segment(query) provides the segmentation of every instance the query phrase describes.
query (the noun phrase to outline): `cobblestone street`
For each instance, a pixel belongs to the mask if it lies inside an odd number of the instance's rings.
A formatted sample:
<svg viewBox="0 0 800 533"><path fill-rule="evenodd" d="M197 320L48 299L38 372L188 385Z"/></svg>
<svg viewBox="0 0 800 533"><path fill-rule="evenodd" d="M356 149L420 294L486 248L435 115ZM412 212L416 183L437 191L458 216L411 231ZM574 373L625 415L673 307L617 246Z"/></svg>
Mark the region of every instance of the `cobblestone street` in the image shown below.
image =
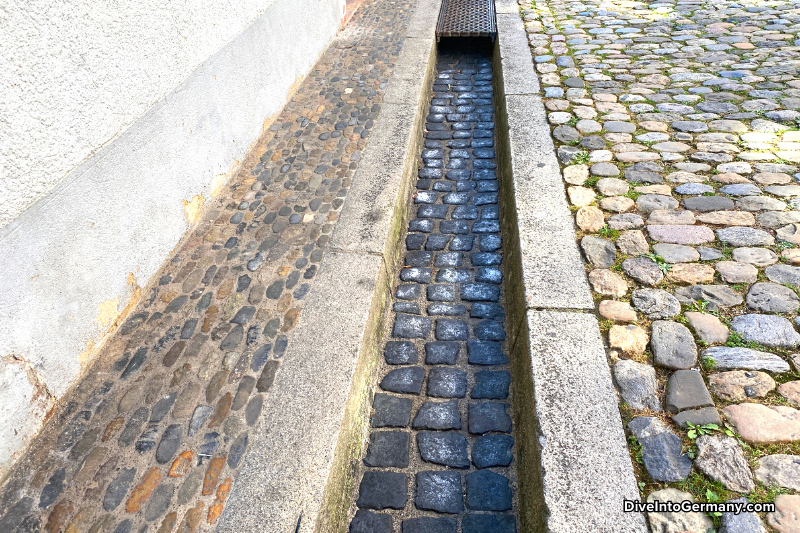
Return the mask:
<svg viewBox="0 0 800 533"><path fill-rule="evenodd" d="M709 516L697 513L649 513L653 531L765 531L762 521L779 532L800 531L800 380L798 318L800 275L800 184L800 79L800 5L783 1L753 2L686 0L657 2L537 0L520 4L539 77L568 196L608 345L609 360L621 395L623 417L643 499L717 501L746 497L755 502L777 502L776 513Z"/></svg>
<svg viewBox="0 0 800 533"><path fill-rule="evenodd" d="M364 147L381 106L382 97L401 48L412 3L380 0L365 2L298 89L260 143L264 151L252 168L243 169L162 271L157 283L117 332L97 364L20 461L3 490L0 531L7 533L61 532L155 533L213 531L248 446L248 433L258 419L303 308Z"/></svg>
<svg viewBox="0 0 800 533"><path fill-rule="evenodd" d="M358 509L350 525L350 533L456 533L516 533L515 502L514 448L510 403L510 387L502 289L503 278L495 151L491 52L489 48L470 49L462 44L456 49L440 49L419 172L405 245L405 261L395 281L392 327L386 338L373 407L370 437L355 503Z"/></svg>

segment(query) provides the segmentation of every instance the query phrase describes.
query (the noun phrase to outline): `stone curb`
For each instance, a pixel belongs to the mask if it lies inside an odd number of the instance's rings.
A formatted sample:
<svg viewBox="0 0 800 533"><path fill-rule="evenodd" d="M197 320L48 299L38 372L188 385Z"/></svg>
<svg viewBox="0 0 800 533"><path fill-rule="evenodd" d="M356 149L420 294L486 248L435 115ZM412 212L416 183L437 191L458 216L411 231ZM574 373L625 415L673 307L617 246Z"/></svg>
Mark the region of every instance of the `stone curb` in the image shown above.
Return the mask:
<svg viewBox="0 0 800 533"><path fill-rule="evenodd" d="M644 516L637 513L623 513L622 499L639 499L614 387L596 317L583 311L595 310L575 236L575 231L566 198L534 67L517 6L503 0L498 3L498 42L495 52L497 106L502 216L510 334L515 393L514 402L519 460L520 521L522 532L541 531L560 533L580 531L613 532L647 532Z"/></svg>
<svg viewBox="0 0 800 533"><path fill-rule="evenodd" d="M393 272L399 253L400 235L407 222L407 210L434 67L435 48L434 29L441 0L420 0L410 21L407 37L385 95L385 101L355 176L305 310L303 318L284 357L234 488L217 529L221 533L270 531L278 533L345 532L356 467L368 429L372 373L378 358L378 337L381 333L385 306L390 294L387 272Z"/></svg>

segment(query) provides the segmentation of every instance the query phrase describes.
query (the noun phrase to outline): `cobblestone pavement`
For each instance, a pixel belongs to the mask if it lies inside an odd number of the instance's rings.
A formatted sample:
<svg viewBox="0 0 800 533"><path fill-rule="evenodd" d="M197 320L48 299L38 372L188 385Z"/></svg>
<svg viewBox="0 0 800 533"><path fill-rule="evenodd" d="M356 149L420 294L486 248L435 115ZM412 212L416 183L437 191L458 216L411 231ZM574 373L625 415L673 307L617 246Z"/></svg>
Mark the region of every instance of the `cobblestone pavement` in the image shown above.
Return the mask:
<svg viewBox="0 0 800 533"><path fill-rule="evenodd" d="M776 513L710 516L697 513L649 513L652 530L704 532L714 525L723 531L756 532L767 526L781 532L800 531L800 365L798 320L800 278L800 121L800 4L784 1L665 0L650 4L625 0L538 0L520 3L564 179L607 342L643 498L665 500L725 501L740 497L777 503ZM714 425L692 430L688 425Z"/></svg>
<svg viewBox="0 0 800 533"><path fill-rule="evenodd" d="M412 2L387 0L367 1L310 73L261 142L266 151L251 168L244 169L160 273L157 284L122 326L95 366L13 472L0 497L0 530L4 533L62 532L155 533L213 531L248 445L248 432L257 420L298 320L370 131L379 112L383 93L401 48Z"/></svg>
<svg viewBox="0 0 800 533"><path fill-rule="evenodd" d="M467 48L457 50L441 49L437 61L437 71L406 242L405 264L396 277L391 331L387 334L374 402L370 436L359 481L349 533L514 533L516 529L515 451L510 408L510 376L505 341L498 197L494 143L491 50Z"/></svg>

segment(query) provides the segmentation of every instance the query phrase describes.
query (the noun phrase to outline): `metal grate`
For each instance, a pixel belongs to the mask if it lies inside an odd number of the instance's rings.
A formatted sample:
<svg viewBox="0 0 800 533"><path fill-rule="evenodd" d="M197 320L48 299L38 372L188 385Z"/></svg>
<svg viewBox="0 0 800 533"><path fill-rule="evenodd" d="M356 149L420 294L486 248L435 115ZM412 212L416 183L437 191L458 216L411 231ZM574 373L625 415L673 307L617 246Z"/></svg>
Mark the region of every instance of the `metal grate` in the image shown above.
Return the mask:
<svg viewBox="0 0 800 533"><path fill-rule="evenodd" d="M443 0L438 19L436 33L437 41L442 37L490 37L494 40L497 32L494 0Z"/></svg>

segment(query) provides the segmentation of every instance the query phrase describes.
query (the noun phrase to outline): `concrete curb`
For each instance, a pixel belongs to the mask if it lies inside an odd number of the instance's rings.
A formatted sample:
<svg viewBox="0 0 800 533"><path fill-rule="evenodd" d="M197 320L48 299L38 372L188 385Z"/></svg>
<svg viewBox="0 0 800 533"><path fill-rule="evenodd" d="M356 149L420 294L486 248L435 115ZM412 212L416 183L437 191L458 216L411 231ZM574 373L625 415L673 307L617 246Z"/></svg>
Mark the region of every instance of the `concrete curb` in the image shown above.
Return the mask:
<svg viewBox="0 0 800 533"><path fill-rule="evenodd" d="M400 236L407 222L407 210L432 79L435 53L434 27L441 0L420 0L409 24L407 36L385 96L385 101L354 179L300 323L283 361L226 508L217 531L221 533L270 531L276 533L345 532L355 470L368 430L372 374L378 359L378 338L382 331L385 307L390 295L388 272L393 272L399 255Z"/></svg>
<svg viewBox="0 0 800 533"><path fill-rule="evenodd" d="M639 499L612 379L596 317L582 312L595 310L575 236L575 231L568 205L522 21L516 5L504 0L497 3L498 41L495 52L497 106L502 219L511 348L515 392L514 404L518 451L521 531L530 532L572 533L576 531L611 532L647 532L643 515L623 512L622 499Z"/></svg>

